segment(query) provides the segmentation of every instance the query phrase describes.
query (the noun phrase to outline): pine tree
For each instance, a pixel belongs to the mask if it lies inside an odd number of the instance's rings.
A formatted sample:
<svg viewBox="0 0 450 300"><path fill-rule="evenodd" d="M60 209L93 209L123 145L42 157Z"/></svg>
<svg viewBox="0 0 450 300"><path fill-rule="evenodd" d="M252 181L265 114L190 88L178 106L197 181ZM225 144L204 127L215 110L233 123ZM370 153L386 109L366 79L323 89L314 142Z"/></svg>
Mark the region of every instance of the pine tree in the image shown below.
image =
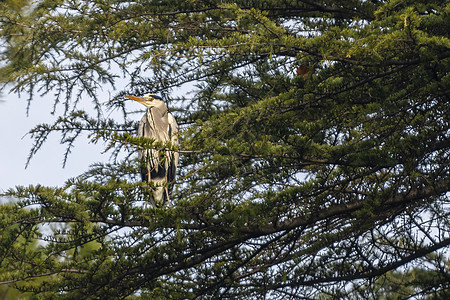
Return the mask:
<svg viewBox="0 0 450 300"><path fill-rule="evenodd" d="M0 282L44 299L121 299L214 298L327 299L389 296L447 298L449 289L448 251L450 239L448 217L449 161L450 1L377 0L267 1L184 1L60 0L16 1L0 1L0 37L2 44L0 79L11 92L30 95L54 95L55 112L62 112L56 123L39 125L29 131L35 142L30 152L30 160L51 134L61 134L61 142L67 144L66 160L77 137L85 133L113 154L110 162L97 164L59 189L40 186L17 187L4 194L19 200L0 207ZM150 141L134 136L137 120L129 118L122 95L150 92L162 94L180 124L180 164L171 206L155 207L143 204L150 201L152 184L140 182L136 150L154 147ZM104 109L124 111L124 120L107 119ZM111 99L99 98L102 87L118 88ZM96 111L83 111L78 107L81 100L90 99ZM116 86L120 77L129 81L126 87Z"/></svg>

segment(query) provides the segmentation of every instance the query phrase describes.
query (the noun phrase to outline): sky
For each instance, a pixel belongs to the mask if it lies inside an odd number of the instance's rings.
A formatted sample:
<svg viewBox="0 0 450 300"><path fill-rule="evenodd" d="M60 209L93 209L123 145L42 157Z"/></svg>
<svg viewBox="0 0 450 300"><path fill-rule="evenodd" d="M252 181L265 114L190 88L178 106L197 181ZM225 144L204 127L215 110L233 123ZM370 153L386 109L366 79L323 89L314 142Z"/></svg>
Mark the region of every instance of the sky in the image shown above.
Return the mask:
<svg viewBox="0 0 450 300"><path fill-rule="evenodd" d="M63 164L65 145L60 145L60 134L52 133L42 147L31 160L29 166L25 168L27 160L33 141L27 133L38 124L46 123L52 124L59 115L52 115L54 100L51 92L43 97L35 96L31 103L27 116L27 99L28 95L24 94L20 97L16 94L9 94L6 87L0 95L0 194L10 188L17 186L26 186L40 184L46 186L62 186L67 179L75 177L88 170L89 165L98 162L107 162L110 157L110 153L102 154L105 145L90 143L86 135L78 138L64 168ZM86 97L77 104L77 108L92 112L92 116L96 116L90 98ZM124 98L128 112L138 112L145 109L141 104ZM103 91L99 91L99 97L105 97L105 103L110 96L110 92L115 94L114 88L105 86ZM126 80L122 78L116 82L116 88L125 88L127 84ZM121 112L108 113L108 117L118 118L117 121L123 121ZM130 114L128 118L139 120L142 115L138 114ZM180 89L180 93L186 89Z"/></svg>
<svg viewBox="0 0 450 300"><path fill-rule="evenodd" d="M31 160L29 166L25 168L27 160L33 141L27 132L38 124L45 123L51 123L58 117L50 114L53 106L52 94L41 98L37 97L31 103L28 117L26 112L27 106L26 95L20 98L15 94L9 94L3 93L0 98L0 194L10 188L17 186L24 186L40 184L47 186L62 186L67 179L77 176L86 171L91 164L102 161L106 161L110 158L110 154L102 154L103 145L90 143L86 136L79 138L69 157L65 167L62 166L66 146L59 143L60 135L52 133L42 147ZM128 100L126 106L133 110L141 109L140 104ZM137 114L132 117L141 118ZM84 100L89 104L89 99Z"/></svg>
<svg viewBox="0 0 450 300"><path fill-rule="evenodd" d="M33 142L30 135L26 135L28 131L38 124L52 122L56 117L51 115L52 101L51 96L35 99L31 104L28 117L26 112L27 102L25 97L20 98L14 94L3 94L0 99L0 144L0 193L17 185L27 186L31 184L40 184L48 186L61 186L69 178L81 174L91 163L107 159L109 155L100 155L101 149L100 145L89 144L86 138L78 141L64 168L62 164L65 147L59 143L59 136L52 134L41 149L31 161L29 166L25 168L28 156Z"/></svg>

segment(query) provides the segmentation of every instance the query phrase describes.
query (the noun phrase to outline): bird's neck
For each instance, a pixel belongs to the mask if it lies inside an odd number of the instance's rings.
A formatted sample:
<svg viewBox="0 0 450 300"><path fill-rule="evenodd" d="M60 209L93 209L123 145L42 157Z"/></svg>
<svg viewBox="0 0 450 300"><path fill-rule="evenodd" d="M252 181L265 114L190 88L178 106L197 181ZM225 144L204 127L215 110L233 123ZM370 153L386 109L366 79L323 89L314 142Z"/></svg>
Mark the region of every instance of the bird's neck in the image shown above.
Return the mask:
<svg viewBox="0 0 450 300"><path fill-rule="evenodd" d="M159 107L153 106L155 107L151 107L148 109L152 114L156 118L167 118L168 116L168 111L167 107Z"/></svg>
<svg viewBox="0 0 450 300"><path fill-rule="evenodd" d="M158 131L158 135L162 135L167 134L169 125L168 114L167 107L166 109L162 109L157 107L152 107L148 109L148 113L151 115L151 119L153 123L153 128ZM159 137L162 138L163 136Z"/></svg>

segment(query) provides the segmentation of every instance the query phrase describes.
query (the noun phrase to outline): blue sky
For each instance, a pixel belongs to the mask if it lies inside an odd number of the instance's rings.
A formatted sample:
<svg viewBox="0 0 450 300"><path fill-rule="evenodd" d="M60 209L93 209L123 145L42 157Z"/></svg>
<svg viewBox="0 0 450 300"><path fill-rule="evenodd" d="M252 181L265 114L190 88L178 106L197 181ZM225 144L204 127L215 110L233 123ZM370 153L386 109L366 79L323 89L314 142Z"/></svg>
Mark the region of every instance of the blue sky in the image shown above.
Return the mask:
<svg viewBox="0 0 450 300"><path fill-rule="evenodd" d="M36 96L31 103L29 113L27 117L27 94L19 98L17 94L8 94L8 88L5 88L0 96L0 193L17 185L25 186L39 184L47 186L62 186L67 179L81 174L93 163L110 159L110 154L101 154L104 149L102 144L91 144L85 135L77 139L64 169L62 165L66 146L59 143L60 135L56 133L51 134L43 146L32 159L29 165L25 170L26 162L33 142L27 132L38 124L45 123L53 123L58 116L50 113L53 108L54 100L51 92L43 97ZM140 103L123 98L126 103L126 107L129 112L140 112L129 114L128 118L138 121L143 114L139 111L145 109ZM77 109L84 109L96 115L90 99L86 96L77 105ZM105 103L110 96L109 92L116 93L111 86L105 86L103 90L99 91L99 97L105 97ZM117 121L123 121L121 112L106 112L108 117L117 118ZM126 80L122 78L116 82L116 88L122 88L128 85ZM188 89L184 87L173 93L186 93Z"/></svg>
<svg viewBox="0 0 450 300"><path fill-rule="evenodd" d="M16 94L4 94L0 98L0 110L0 193L11 187L18 185L42 184L48 186L62 186L67 179L78 175L87 169L90 164L100 161L105 161L109 158L109 154L101 154L103 149L101 145L90 144L86 137L79 138L68 160L66 166L62 169L62 164L65 147L59 143L60 136L52 134L41 149L31 161L30 165L25 169L27 158L33 142L29 135L23 136L33 127L41 123L51 123L56 117L50 114L53 103L51 95L33 100L30 108L29 117L26 113L27 102L25 97L19 98Z"/></svg>

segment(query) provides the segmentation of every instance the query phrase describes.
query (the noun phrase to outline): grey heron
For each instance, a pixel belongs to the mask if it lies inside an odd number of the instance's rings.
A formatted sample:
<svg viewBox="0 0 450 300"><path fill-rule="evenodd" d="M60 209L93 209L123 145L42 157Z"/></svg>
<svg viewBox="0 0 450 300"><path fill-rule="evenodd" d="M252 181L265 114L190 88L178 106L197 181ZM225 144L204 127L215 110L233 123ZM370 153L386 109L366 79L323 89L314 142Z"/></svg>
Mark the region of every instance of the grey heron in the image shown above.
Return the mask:
<svg viewBox="0 0 450 300"><path fill-rule="evenodd" d="M176 151L164 150L152 148L140 151L139 156L143 164L141 171L143 181L153 182L156 186L153 192L154 200L154 205L164 205L170 202L169 196L173 188L173 185L168 186L175 178L179 155ZM142 97L132 96L124 96L143 104L147 109L139 124L138 131L138 136L140 136L152 139L156 142L161 142L164 144L170 142L172 146L178 146L178 126L176 120L168 110L166 105L159 96L151 94L146 94Z"/></svg>

